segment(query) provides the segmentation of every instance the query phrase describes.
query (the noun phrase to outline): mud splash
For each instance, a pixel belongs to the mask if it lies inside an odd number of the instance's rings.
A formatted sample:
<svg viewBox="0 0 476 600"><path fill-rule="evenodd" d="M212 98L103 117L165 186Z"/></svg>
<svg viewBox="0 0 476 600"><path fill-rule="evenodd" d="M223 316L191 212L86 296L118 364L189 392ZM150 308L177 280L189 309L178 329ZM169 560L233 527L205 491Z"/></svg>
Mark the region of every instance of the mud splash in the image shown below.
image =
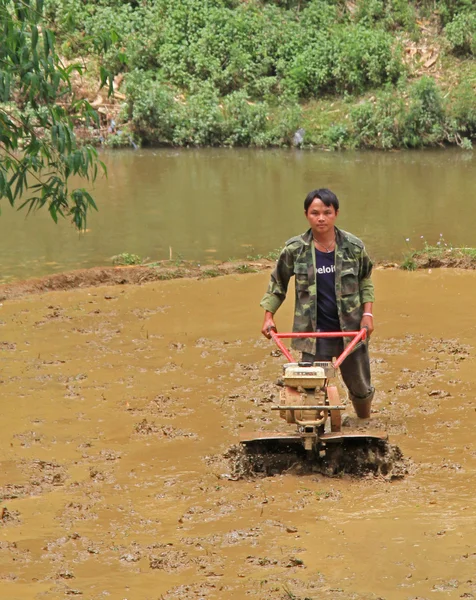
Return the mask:
<svg viewBox="0 0 476 600"><path fill-rule="evenodd" d="M370 440L347 440L339 444L328 446L323 456L307 457L304 449L297 447L284 447L262 442L256 442L249 446L239 445L232 446L223 457L228 460L230 465L230 479L236 480L287 474L301 475L320 474L330 477L341 477L345 475L356 477L374 476L390 481L402 478L414 469L411 461L404 458L399 447L382 440Z"/></svg>

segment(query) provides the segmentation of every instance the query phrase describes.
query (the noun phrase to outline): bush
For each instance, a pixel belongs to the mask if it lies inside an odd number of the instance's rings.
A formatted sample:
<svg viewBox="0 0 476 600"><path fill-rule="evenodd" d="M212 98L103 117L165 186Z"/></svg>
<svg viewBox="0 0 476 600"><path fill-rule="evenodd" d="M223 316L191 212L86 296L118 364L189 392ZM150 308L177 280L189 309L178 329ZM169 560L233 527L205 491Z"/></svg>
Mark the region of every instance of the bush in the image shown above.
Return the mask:
<svg viewBox="0 0 476 600"><path fill-rule="evenodd" d="M45 12L46 18L55 23L57 30L60 34L69 34L74 28L81 29L85 21L94 11L94 5L74 0L44 0Z"/></svg>
<svg viewBox="0 0 476 600"><path fill-rule="evenodd" d="M475 130L474 92L470 86L452 94L446 103L433 80L425 78L413 85L408 95L392 86L403 79L407 72L395 30L403 28L412 33L417 32L415 11L429 10L440 15L451 49L457 54L474 55L476 47L476 15L472 0L425 0L419 3L402 0L358 0L354 3L335 0L152 0L145 2L134 0L44 0L49 17L54 19L67 58L79 51L98 52L97 44L106 30L114 28L120 40L103 55L101 64L113 72L126 71L125 86L127 105L121 119L130 123L130 132L148 143L201 146L221 144L235 146L291 145L296 128L308 127L305 142L336 148L367 146L378 148L413 147L450 141L468 146ZM313 99L324 100L336 94L361 94L370 89L375 90L374 98L352 108L346 122L330 122L331 117L318 118L319 126L303 123L299 101ZM118 144L127 141L118 137L107 143Z"/></svg>
<svg viewBox="0 0 476 600"><path fill-rule="evenodd" d="M413 148L453 141L453 132L450 121L446 113L446 109L441 92L432 78L424 77L413 85L407 98L393 90L389 90L378 95L374 101L367 101L357 106L350 112L351 130L359 146L386 149L401 147Z"/></svg>
<svg viewBox="0 0 476 600"><path fill-rule="evenodd" d="M437 6L436 6L442 25L446 25L459 15L464 13L474 11L474 0L437 0Z"/></svg>
<svg viewBox="0 0 476 600"><path fill-rule="evenodd" d="M174 91L168 86L154 78L152 74L138 71L128 74L125 80L125 91L127 98L127 115L123 113L122 118L129 120L131 129L146 142L161 143L172 143L175 125L179 108L177 104L180 100L174 96Z"/></svg>
<svg viewBox="0 0 476 600"><path fill-rule="evenodd" d="M127 75L125 88L128 99L127 107L123 114L122 119L128 119L131 130L146 142L158 144L168 144L180 146L211 146L215 145L246 146L284 145L288 143L299 124L300 110L296 104L280 106L273 109L265 102L251 102L245 91L235 92L221 99L211 83L194 87L191 93L186 96L179 90L146 73L137 71Z"/></svg>
<svg viewBox="0 0 476 600"><path fill-rule="evenodd" d="M464 55L476 56L476 10L471 12L464 12L457 15L445 28L445 33L450 45L451 49L455 54Z"/></svg>
<svg viewBox="0 0 476 600"><path fill-rule="evenodd" d="M302 122L302 109L297 103L289 103L276 107L270 111L268 126L265 139L262 145L281 146L287 146L291 145L294 134L300 126Z"/></svg>
<svg viewBox="0 0 476 600"><path fill-rule="evenodd" d="M476 138L476 94L472 84L468 81L465 81L454 90L450 99L450 106L449 111L450 117L454 120L456 129L461 136L466 136L469 138Z"/></svg>
<svg viewBox="0 0 476 600"><path fill-rule="evenodd" d="M228 95L224 100L224 144L231 146L236 146L261 145L259 142L261 136L267 127L268 111L268 107L263 103L251 103L246 93L241 91Z"/></svg>
<svg viewBox="0 0 476 600"><path fill-rule="evenodd" d="M352 136L356 141L357 145L363 147L370 147L382 149L390 149L403 145L402 132L402 127L405 117L405 104L403 99L396 94L392 89L380 94L375 101L367 101L353 108L350 113L351 130Z"/></svg>
<svg viewBox="0 0 476 600"><path fill-rule="evenodd" d="M279 35L283 23L288 23L292 14L272 6L262 8L257 2L241 3L233 10L216 0L204 3L200 0L157 0L154 18L157 25L149 52L155 52L157 66L162 70L166 78L181 87L190 88L197 81L206 81L213 84L222 95L241 89L254 93L262 87L260 79L274 77L276 55L281 39ZM270 80L264 88L276 83Z"/></svg>
<svg viewBox="0 0 476 600"><path fill-rule="evenodd" d="M285 92L310 97L326 92L349 90L361 91L367 87L396 79L403 71L401 56L391 35L383 30L352 23L343 3L324 0L266 3L255 0L236 2L221 0L157 0L147 3L101 0L97 3L68 0L47 0L49 13L56 16L58 31L65 39L65 50L70 54L81 51L94 52L91 43L105 31L114 30L121 41L106 53L105 66L116 72L124 68L121 62L126 55L128 70L152 71L155 77L189 92L206 83L212 85L221 97L242 90L252 99L265 100ZM392 4L398 4L401 0L392 0Z"/></svg>
<svg viewBox="0 0 476 600"><path fill-rule="evenodd" d="M423 77L412 86L410 93L410 105L404 117L402 132L403 136L402 141L404 146L409 147L418 147L424 145L432 145L443 142L448 138L446 129L447 121L442 94L440 90L433 79L429 77Z"/></svg>
<svg viewBox="0 0 476 600"><path fill-rule="evenodd" d="M224 119L217 90L210 84L205 84L188 97L186 103L179 103L175 112L175 120L172 141L174 145L185 146L208 146L219 145L223 140L223 133Z"/></svg>
<svg viewBox="0 0 476 600"><path fill-rule="evenodd" d="M138 265L143 263L143 259L138 255L125 252L111 257L112 263L115 265Z"/></svg>
<svg viewBox="0 0 476 600"><path fill-rule="evenodd" d="M305 49L296 56L287 74L287 85L301 97L309 97L318 96L323 93L348 91L353 92L360 92L371 86L377 86L390 81L395 81L405 72L399 49L394 49L394 42L391 35L381 30L372 30L359 25L353 26L341 25L335 27L325 35L309 42Z"/></svg>
<svg viewBox="0 0 476 600"><path fill-rule="evenodd" d="M352 143L350 139L348 126L344 124L334 124L324 131L323 138L323 142L325 146L335 149L339 149L344 148L348 146Z"/></svg>
<svg viewBox="0 0 476 600"><path fill-rule="evenodd" d="M356 21L363 24L367 27L373 27L378 24L385 29L389 30L393 30L401 27L408 31L413 32L417 32L416 13L412 3L405 0L359 0L357 3L354 17Z"/></svg>

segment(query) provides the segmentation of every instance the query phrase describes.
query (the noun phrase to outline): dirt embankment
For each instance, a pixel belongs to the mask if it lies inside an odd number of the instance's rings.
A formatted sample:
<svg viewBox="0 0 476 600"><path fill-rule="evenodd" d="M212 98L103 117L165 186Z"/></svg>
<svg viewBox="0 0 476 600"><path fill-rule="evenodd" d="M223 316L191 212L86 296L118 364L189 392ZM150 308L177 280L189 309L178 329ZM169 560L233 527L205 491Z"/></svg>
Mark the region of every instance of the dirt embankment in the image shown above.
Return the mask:
<svg viewBox="0 0 476 600"><path fill-rule="evenodd" d="M149 265L118 266L112 267L97 267L72 271L0 285L0 301L17 298L27 294L40 293L98 286L139 285L150 282L186 278L206 279L233 274L255 273L272 269L275 264L274 260L263 258L258 260L248 261L234 261L205 265L184 261L162 261ZM448 250L437 254L424 252L415 253L411 258L412 267L401 266L410 270L436 268L458 268L472 270L476 269L476 255L462 252L453 252ZM376 269L397 269L402 267L396 263L384 261L376 264Z"/></svg>
<svg viewBox="0 0 476 600"><path fill-rule="evenodd" d="M467 249L449 249L437 253L425 252L424 251L415 253L411 258L414 264L413 270L418 269L441 268L455 268L471 270L476 269L476 250L469 248Z"/></svg>
<svg viewBox="0 0 476 600"><path fill-rule="evenodd" d="M0 285L0 301L7 300L30 294L99 286L138 285L150 282L186 278L208 279L224 275L251 273L262 271L272 268L274 261L264 259L259 261L227 262L209 265L199 265L183 261L176 263L169 261L163 261L153 266L136 266L96 267L49 275L39 278L31 279Z"/></svg>

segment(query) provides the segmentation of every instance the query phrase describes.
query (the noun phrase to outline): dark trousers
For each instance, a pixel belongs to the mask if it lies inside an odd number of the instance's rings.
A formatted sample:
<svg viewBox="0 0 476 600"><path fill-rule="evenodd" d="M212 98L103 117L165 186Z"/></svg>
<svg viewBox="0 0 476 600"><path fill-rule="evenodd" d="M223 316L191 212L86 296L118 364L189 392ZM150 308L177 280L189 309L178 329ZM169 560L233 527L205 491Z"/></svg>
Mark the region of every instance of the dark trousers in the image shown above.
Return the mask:
<svg viewBox="0 0 476 600"><path fill-rule="evenodd" d="M345 384L349 391L350 399L358 402L360 400L372 400L374 393L374 388L371 384L371 377L368 347L368 343L362 343L344 360L340 367L341 374ZM316 338L316 354L302 353L302 361L307 362L330 361L335 357L337 357L343 352L343 340L338 338Z"/></svg>

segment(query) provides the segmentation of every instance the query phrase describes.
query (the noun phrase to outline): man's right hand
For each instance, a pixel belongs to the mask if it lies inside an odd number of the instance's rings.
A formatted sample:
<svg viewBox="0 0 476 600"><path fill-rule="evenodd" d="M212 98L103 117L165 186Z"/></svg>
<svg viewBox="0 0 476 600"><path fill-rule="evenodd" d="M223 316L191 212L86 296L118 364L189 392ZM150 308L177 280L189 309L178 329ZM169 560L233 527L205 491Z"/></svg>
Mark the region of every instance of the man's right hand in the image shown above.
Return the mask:
<svg viewBox="0 0 476 600"><path fill-rule="evenodd" d="M261 332L265 337L269 339L271 338L270 331L272 329L277 330L273 317L274 317L273 313L266 311L265 314L264 320Z"/></svg>

